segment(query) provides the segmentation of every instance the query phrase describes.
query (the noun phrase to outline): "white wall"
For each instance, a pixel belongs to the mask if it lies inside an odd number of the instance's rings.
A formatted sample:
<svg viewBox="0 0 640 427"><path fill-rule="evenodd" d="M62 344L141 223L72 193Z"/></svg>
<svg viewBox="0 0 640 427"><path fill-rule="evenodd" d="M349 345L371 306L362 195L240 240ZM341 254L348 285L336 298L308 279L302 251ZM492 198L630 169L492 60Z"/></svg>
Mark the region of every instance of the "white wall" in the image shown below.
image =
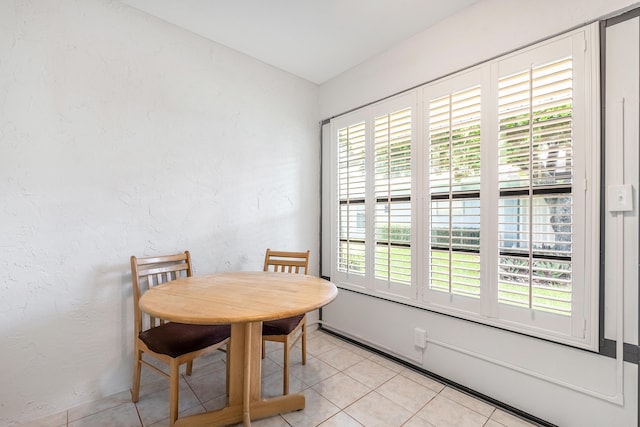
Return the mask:
<svg viewBox="0 0 640 427"><path fill-rule="evenodd" d="M342 290L337 299L322 311L327 328L365 343L533 415L561 426L636 426L638 419L638 364L617 363L616 359L488 327ZM532 2L503 0L481 0L470 8L332 80L321 86L321 116L327 118L552 36L620 10L640 5L627 0L574 0L561 2L546 0ZM607 100L607 154L624 148L624 182L634 184L634 211L623 215L621 230L617 228L615 215L607 213L603 219L606 226L606 338L615 339L623 332L627 343L637 345L638 306L638 162L638 19L611 31L608 85L612 92ZM611 123L616 121L615 105L618 98L625 98L625 143L615 137ZM413 345L413 330L417 327L427 330L428 344L424 352ZM617 183L615 173L621 170L618 164L608 156L607 183ZM622 241L623 271L617 271L614 253ZM617 304L616 296L622 288L625 292L624 303ZM323 251L327 248L327 240L323 239ZM616 323L621 312L621 324Z"/></svg>
<svg viewBox="0 0 640 427"><path fill-rule="evenodd" d="M0 426L44 416L130 388L133 333L129 257L191 250L197 275L221 270L261 270L265 247L312 251L312 273L317 273L318 247L319 130L316 86L111 0L19 1L0 1L0 350Z"/></svg>
<svg viewBox="0 0 640 427"><path fill-rule="evenodd" d="M618 10L629 7L636 2L631 0L566 0L562 1L546 0L527 1L523 0L479 0L476 4L420 33L380 55L323 84L320 93L322 118L327 118L444 76L532 43L566 31Z"/></svg>

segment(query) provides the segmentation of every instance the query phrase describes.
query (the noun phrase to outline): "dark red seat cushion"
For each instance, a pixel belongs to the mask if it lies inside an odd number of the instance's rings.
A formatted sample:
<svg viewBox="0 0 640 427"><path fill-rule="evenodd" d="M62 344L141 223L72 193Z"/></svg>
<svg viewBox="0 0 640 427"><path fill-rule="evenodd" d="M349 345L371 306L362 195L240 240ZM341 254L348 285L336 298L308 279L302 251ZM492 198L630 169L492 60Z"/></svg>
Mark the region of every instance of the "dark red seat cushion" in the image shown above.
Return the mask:
<svg viewBox="0 0 640 427"><path fill-rule="evenodd" d="M154 352L168 355L174 358L193 351L199 350L220 342L230 337L230 325L199 325L170 322L139 333L139 338Z"/></svg>
<svg viewBox="0 0 640 427"><path fill-rule="evenodd" d="M300 322L303 318L304 314L300 315L271 321L267 321L263 322L262 335L288 335Z"/></svg>

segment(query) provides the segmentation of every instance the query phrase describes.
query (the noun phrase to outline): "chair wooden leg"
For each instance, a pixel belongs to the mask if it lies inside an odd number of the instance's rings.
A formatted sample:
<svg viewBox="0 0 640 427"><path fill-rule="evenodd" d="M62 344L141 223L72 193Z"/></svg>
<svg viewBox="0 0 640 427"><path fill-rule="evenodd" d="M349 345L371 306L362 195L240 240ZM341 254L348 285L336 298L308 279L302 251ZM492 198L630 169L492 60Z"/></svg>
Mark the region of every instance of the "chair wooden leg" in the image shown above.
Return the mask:
<svg viewBox="0 0 640 427"><path fill-rule="evenodd" d="M135 349L134 365L132 387L131 394L132 392L132 402L136 403L139 399L140 384L141 374L141 363L142 351Z"/></svg>
<svg viewBox="0 0 640 427"><path fill-rule="evenodd" d="M264 359L266 354L266 347L264 337L262 340L261 356L263 360Z"/></svg>
<svg viewBox="0 0 640 427"><path fill-rule="evenodd" d="M186 365L186 375L191 376L192 374L193 365L193 361L188 361Z"/></svg>
<svg viewBox="0 0 640 427"><path fill-rule="evenodd" d="M284 342L284 363L283 386L283 395L287 395L289 392L289 341L287 337Z"/></svg>
<svg viewBox="0 0 640 427"><path fill-rule="evenodd" d="M302 359L302 365L306 365L306 321L303 320L304 323L302 324L301 331L302 337L301 335Z"/></svg>
<svg viewBox="0 0 640 427"><path fill-rule="evenodd" d="M170 371L170 381L169 404L170 408L169 421L169 426L173 427L178 417L179 388L179 381L180 377L179 372L179 365L174 358L171 362Z"/></svg>
<svg viewBox="0 0 640 427"><path fill-rule="evenodd" d="M230 390L230 349L231 348L230 344L227 344L226 347L226 392L227 396L229 396Z"/></svg>

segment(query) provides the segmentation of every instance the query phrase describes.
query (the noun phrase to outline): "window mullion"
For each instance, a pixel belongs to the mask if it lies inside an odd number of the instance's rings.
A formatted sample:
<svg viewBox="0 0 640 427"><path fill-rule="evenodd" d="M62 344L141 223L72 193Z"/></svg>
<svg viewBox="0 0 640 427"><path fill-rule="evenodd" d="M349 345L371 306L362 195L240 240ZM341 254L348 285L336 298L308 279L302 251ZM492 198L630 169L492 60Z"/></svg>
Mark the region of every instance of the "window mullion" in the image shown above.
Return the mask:
<svg viewBox="0 0 640 427"><path fill-rule="evenodd" d="M482 87L486 94L482 100L483 120L481 124L481 133L483 137L481 147L481 158L483 167L481 171L480 200L481 209L480 220L481 225L480 246L481 257L480 262L481 277L482 277L480 294L481 304L481 313L486 316L492 318L498 317L498 292L497 279L498 275L497 260L499 249L497 239L494 237L498 235L498 219L495 208L498 204L499 195L498 188L498 160L496 154L498 150L498 135L496 123L499 121L497 96L498 92L497 78L499 69L495 63L482 68Z"/></svg>
<svg viewBox="0 0 640 427"><path fill-rule="evenodd" d="M387 274L386 279L388 283L387 286L390 287L391 277L391 258L390 254L391 248L391 179L387 179L387 198L386 196L387 214L386 219L387 225L386 244L387 254L386 258L387 270ZM390 122L389 123L386 134L387 141L386 144L387 153L386 170L389 177L391 173L391 136L392 138Z"/></svg>
<svg viewBox="0 0 640 427"><path fill-rule="evenodd" d="M529 77L529 109L528 113L529 129L529 168L528 191L529 208L528 223L528 228L529 232L528 237L529 241L528 244L529 252L528 285L529 289L528 294L528 308L533 309L533 273L534 269L533 262L533 236L534 232L533 209L533 166L534 168L533 160L534 152L533 148L534 144L533 119L533 101L534 97L533 92L533 66L530 64L528 73Z"/></svg>
<svg viewBox="0 0 640 427"><path fill-rule="evenodd" d="M449 108L448 115L448 126L449 130L448 145L449 171L448 182L449 186L448 191L448 214L449 218L448 225L449 240L448 257L448 269L449 273L448 288L449 293L453 294L453 244L453 222L452 218L453 208L453 133L454 128L452 114L453 116L453 106L452 95L448 94L448 104Z"/></svg>
<svg viewBox="0 0 640 427"><path fill-rule="evenodd" d="M375 123L372 110L368 110L365 121L367 125L365 134L366 158L365 202L366 234L366 286L370 289L375 289L375 268L376 244L375 227L376 221L375 212L376 208L375 185Z"/></svg>

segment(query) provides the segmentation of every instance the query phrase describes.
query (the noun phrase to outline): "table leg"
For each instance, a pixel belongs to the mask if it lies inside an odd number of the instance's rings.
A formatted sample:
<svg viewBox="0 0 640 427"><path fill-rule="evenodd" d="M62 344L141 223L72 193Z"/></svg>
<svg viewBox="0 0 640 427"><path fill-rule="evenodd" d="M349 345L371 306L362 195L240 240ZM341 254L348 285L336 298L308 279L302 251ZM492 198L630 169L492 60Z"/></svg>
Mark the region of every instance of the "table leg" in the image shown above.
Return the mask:
<svg viewBox="0 0 640 427"><path fill-rule="evenodd" d="M260 354L256 352L261 344L261 337L262 323L257 321L252 323L232 324L231 354L231 358L226 363L230 363L229 406L242 408L241 420L245 426L250 426L250 421L252 417L251 410L251 404L261 400L261 359Z"/></svg>
<svg viewBox="0 0 640 427"><path fill-rule="evenodd" d="M251 419L263 418L282 413L303 409L305 405L304 394L293 394L267 399L261 399L261 342L262 322L231 324L231 339L227 363L229 363L229 403L224 409L177 419L175 427L206 427L220 426L242 422L246 426L250 426Z"/></svg>
<svg viewBox="0 0 640 427"><path fill-rule="evenodd" d="M243 396L243 425L246 427L250 427L251 423L250 413L251 391L251 386L252 370L251 364L252 360L251 356L252 350L252 324L248 322L245 326L244 365Z"/></svg>

